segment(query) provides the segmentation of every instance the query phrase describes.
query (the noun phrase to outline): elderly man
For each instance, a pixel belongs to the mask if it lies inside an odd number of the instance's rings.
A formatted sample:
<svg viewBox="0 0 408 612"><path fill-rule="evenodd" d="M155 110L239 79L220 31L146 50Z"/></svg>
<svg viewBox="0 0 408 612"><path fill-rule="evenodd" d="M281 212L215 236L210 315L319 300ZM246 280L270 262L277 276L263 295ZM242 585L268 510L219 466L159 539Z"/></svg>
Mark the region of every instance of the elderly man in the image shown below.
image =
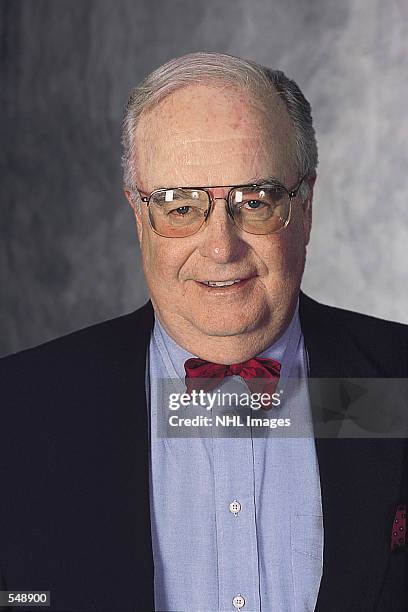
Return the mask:
<svg viewBox="0 0 408 612"><path fill-rule="evenodd" d="M283 380L296 380L296 390L280 408L264 407L263 416L285 410L312 432L318 428L307 378L407 378L407 327L317 304L299 291L311 229L313 188L316 176L317 150L309 105L295 83L280 72L227 55L198 53L173 60L152 73L130 94L123 125L124 192L134 211L143 267L152 301L134 313L83 330L3 360L6 402L3 406L2 474L3 500L0 512L0 575L3 590L50 591L51 610L285 611L407 610L407 565L405 549L405 509L407 489L406 439L352 439L303 435L292 437L273 435L216 436L213 427L208 435L160 436L158 430L162 408L161 382L167 379L189 385L193 379L212 380L211 388L221 390L234 379L251 388L255 378L278 389ZM323 405L322 420L330 420L331 403Z"/></svg>

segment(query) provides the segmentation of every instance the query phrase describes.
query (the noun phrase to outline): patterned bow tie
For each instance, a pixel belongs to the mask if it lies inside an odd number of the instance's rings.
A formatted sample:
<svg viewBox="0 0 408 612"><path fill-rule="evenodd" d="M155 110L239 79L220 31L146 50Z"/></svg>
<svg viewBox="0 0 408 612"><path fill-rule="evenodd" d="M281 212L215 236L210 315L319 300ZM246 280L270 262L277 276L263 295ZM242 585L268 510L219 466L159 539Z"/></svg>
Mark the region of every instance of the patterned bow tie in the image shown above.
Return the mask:
<svg viewBox="0 0 408 612"><path fill-rule="evenodd" d="M275 392L279 379L281 364L273 359L265 358L252 358L245 362L228 365L218 364L213 363L197 358L190 358L185 362L184 366L186 374L185 381L188 393L195 389L207 391L214 388L227 376L237 375L241 377L246 381L249 388L252 393L256 392L267 393L271 395Z"/></svg>

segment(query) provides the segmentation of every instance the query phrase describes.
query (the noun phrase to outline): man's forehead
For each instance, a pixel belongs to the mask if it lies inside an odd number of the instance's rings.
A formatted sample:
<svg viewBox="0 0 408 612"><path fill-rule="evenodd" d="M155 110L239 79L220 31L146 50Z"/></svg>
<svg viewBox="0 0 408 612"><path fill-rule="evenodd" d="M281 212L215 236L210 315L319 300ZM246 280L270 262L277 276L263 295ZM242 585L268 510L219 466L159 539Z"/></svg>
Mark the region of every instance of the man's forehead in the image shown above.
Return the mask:
<svg viewBox="0 0 408 612"><path fill-rule="evenodd" d="M222 147L217 153L216 144L210 143L215 145L204 152L202 148L197 148L197 151L186 151L182 153L179 149L166 157L161 155L155 156L154 150L142 156L137 165L138 184L145 191L151 191L157 188L173 186L195 186L230 185L256 182L260 179L267 179L273 176L281 181L286 182L290 176L292 165L289 153L282 150L276 155L271 154L266 144L262 148L258 145L251 147Z"/></svg>
<svg viewBox="0 0 408 612"><path fill-rule="evenodd" d="M293 130L285 108L279 108L277 113L258 112L259 101L256 108L245 99L240 99L238 111L231 98L222 95L217 99L218 91L213 88L212 93L216 98L216 103L207 91L201 91L195 96L186 95L188 91L181 92L176 100L177 91L171 102L165 100L143 116L138 126L136 138L136 164L139 177L145 179L150 189L176 182L180 184L230 184L234 180L242 183L254 176L276 173L280 176L292 157L294 139ZM190 104L194 99L198 107Z"/></svg>
<svg viewBox="0 0 408 612"><path fill-rule="evenodd" d="M185 86L171 93L153 107L145 111L139 120L138 131L139 136L154 137L158 131L170 133L172 138L181 137L187 133L193 137L194 133L198 133L204 138L207 131L215 130L221 134L239 132L243 134L267 129L271 124L289 127L290 122L286 107L279 94L270 94L266 100L250 91L230 85L198 84Z"/></svg>
<svg viewBox="0 0 408 612"><path fill-rule="evenodd" d="M180 147L187 146L192 147L204 144L208 146L217 145L224 145L225 143L232 144L234 143L239 144L243 142L254 142L258 140L259 136L253 133L245 134L230 134L226 136L221 134L212 136L204 135L198 136L190 134L186 132L172 132L172 139L173 143Z"/></svg>
<svg viewBox="0 0 408 612"><path fill-rule="evenodd" d="M143 147L150 146L161 146L165 143L181 148L188 148L192 150L203 145L219 147L226 143L236 146L242 143L246 144L267 136L273 128L274 122L266 122L261 118L247 117L247 121L239 121L233 122L226 118L213 116L211 120L196 115L193 119L183 114L175 120L167 119L165 113L156 114L142 119L137 128L137 140Z"/></svg>
<svg viewBox="0 0 408 612"><path fill-rule="evenodd" d="M193 164L202 163L204 154L205 158L215 156L225 157L226 153L232 155L241 154L253 155L258 151L260 147L266 148L268 144L268 140L264 138L262 133L234 134L214 134L210 136L206 135L197 136L187 133L163 132L152 138L151 134L143 135L138 139L138 147L140 151L150 152L156 155L160 150L167 156L173 152L183 156L186 164Z"/></svg>
<svg viewBox="0 0 408 612"><path fill-rule="evenodd" d="M266 155L272 150L282 149L284 151L291 150L294 143L294 134L292 128L281 122L260 123L235 129L221 125L216 130L213 126L207 130L198 125L193 129L189 126L173 128L167 124L162 125L147 124L139 127L137 133L136 140L138 155L146 158L159 156L172 157L173 155L182 156L186 164L193 164L202 163L203 159L218 158L222 159L226 156L248 156L255 157L259 154Z"/></svg>

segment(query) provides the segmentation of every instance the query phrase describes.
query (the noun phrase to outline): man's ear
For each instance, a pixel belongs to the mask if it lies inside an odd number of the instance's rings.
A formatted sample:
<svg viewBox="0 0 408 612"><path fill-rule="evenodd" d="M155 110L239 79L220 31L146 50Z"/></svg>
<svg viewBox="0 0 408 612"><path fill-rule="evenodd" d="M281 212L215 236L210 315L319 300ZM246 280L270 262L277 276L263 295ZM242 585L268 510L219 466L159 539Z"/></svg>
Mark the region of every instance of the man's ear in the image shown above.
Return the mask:
<svg viewBox="0 0 408 612"><path fill-rule="evenodd" d="M314 186L316 179L316 174L305 179L307 183L308 188L308 192L306 197L302 204L303 212L303 223L305 239L305 244L309 244L312 222L312 210L313 192Z"/></svg>
<svg viewBox="0 0 408 612"><path fill-rule="evenodd" d="M142 220L142 213L139 205L134 194L134 192L130 191L126 185L124 184L123 189L125 196L132 208L135 216L136 221L136 225L139 241L141 241L142 237L142 231L143 227Z"/></svg>

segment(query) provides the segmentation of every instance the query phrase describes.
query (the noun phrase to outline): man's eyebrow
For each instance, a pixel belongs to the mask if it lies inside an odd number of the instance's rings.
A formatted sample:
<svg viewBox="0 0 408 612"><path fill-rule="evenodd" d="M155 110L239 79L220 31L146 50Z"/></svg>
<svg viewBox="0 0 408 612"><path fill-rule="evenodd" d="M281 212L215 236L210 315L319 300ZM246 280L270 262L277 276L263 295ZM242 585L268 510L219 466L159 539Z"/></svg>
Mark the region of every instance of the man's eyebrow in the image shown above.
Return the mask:
<svg viewBox="0 0 408 612"><path fill-rule="evenodd" d="M239 185L266 184L271 183L276 184L274 183L282 184L280 180L276 176L272 176L262 177L257 176L249 179L245 182L240 182ZM204 187L208 188L221 187L223 186L228 187L233 187L233 185L208 185L210 186L202 185L185 185L187 184L179 185L173 184L168 186L158 185L153 186L152 191L163 189L168 190L177 187L197 187L195 188ZM148 193L141 189L140 190L144 193Z"/></svg>
<svg viewBox="0 0 408 612"><path fill-rule="evenodd" d="M281 184L281 182L278 177L274 176L261 177L257 176L248 180L248 182L244 184L260 184L273 183L277 183Z"/></svg>

